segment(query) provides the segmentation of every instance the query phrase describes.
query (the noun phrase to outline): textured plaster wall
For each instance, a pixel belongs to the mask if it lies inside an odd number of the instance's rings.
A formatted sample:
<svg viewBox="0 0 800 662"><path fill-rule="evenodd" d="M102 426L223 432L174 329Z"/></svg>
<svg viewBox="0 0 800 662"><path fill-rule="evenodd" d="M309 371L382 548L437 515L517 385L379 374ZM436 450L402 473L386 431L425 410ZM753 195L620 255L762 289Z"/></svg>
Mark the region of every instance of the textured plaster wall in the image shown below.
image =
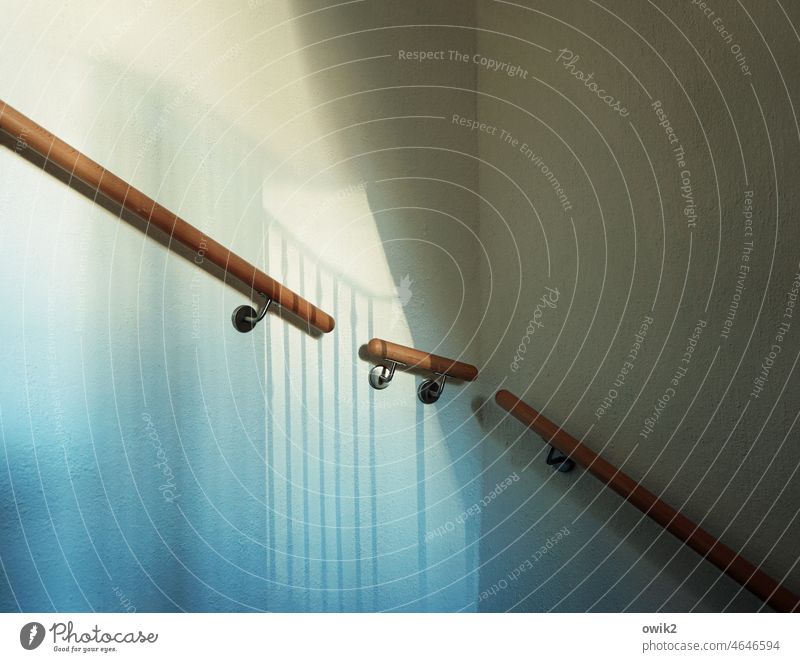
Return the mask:
<svg viewBox="0 0 800 662"><path fill-rule="evenodd" d="M14 154L14 145L1 149L0 236L7 255L2 264L2 443L0 493L0 606L7 610L474 610L479 528L475 519L444 538L428 534L472 505L480 489L480 430L472 423L469 391L451 387L437 406L423 409L414 396L419 376L398 373L389 391L372 392L360 348L372 335L472 359L476 350L475 279L465 255L477 254L477 210L472 197L452 193L478 187L473 136L440 120L456 102L474 113L474 70L458 67L427 75L396 59L396 52L434 36L461 49L473 39L470 30L393 27L418 23L419 7L389 2L327 8L318 2L92 3L6 3L0 46L2 98L337 317L335 333L317 339L272 313L251 335L240 335L230 326L230 312L247 298ZM426 11L426 23L472 22L472 14L456 2ZM439 186L425 179L444 175L451 183ZM438 90L417 86L423 82L453 86Z"/></svg>
<svg viewBox="0 0 800 662"><path fill-rule="evenodd" d="M710 2L716 13L709 21L691 2L478 2L478 53L524 68L526 76L479 70L479 116L498 132L480 135L480 192L497 207L481 206L481 234L498 269L484 275L493 288L481 337L487 377L521 396L731 546L797 591L800 587L797 560L798 435L796 425L798 322L783 317L800 258L796 241L798 201L791 179L798 166L798 38L789 21L800 18L790 4ZM540 610L753 610L761 604L582 471L558 475L545 466L542 440L488 408L483 427L491 434L484 453L488 484L515 468L523 478L504 507L484 512L481 579L482 608ZM783 320L791 323L763 391L750 395ZM507 577L544 543L548 549L517 580ZM632 366L625 364L644 322L652 318ZM621 102L617 110L596 97L593 81ZM539 303L547 287L559 289L556 308ZM568 210L545 175L551 171L568 197ZM663 411L649 433L639 436L656 406ZM726 335L723 326L735 296L739 306ZM747 191L752 191L752 226L744 216ZM738 65L732 46L739 45L750 75ZM736 292L742 263L748 268L743 291ZM728 44L716 27L722 23L733 36ZM671 144L665 121L664 113L678 140ZM564 526L570 534L547 543ZM677 147L683 146L685 165L679 165ZM509 589L491 591L504 579ZM698 323L707 326L691 341ZM526 154L525 142L541 160ZM671 384L682 366L688 371ZM690 347L690 363L681 362Z"/></svg>
<svg viewBox="0 0 800 662"><path fill-rule="evenodd" d="M762 605L580 470L564 475L545 468L542 440L503 417L490 398L501 386L519 394L793 589L800 590L796 566L798 444L794 426L798 329L791 327L759 398L750 393L775 336L798 263L793 175L797 168L797 58L796 11L756 2L716 7L748 59L746 76L722 39L689 2L468 2L300 2L256 0L225 3L6 3L0 38L1 97L336 316L335 333L318 339L273 313L249 336L231 328L229 313L248 298L18 156L13 140L0 150L1 337L0 352L0 608L7 610L756 610ZM476 363L482 370L477 384L448 385L440 403L424 408L414 397L421 376L399 372L387 391L370 390L361 345L375 335ZM744 191L753 191L750 267L730 333L721 336L745 247ZM685 374L651 432L640 436L645 420L668 388L699 319L705 323ZM597 416L647 317L646 338L610 405ZM615 112L562 65L569 62L620 100ZM687 165L679 168L653 103L658 100L683 148ZM689 169L693 208L681 197L682 169ZM422 62L401 53L442 53Z"/></svg>

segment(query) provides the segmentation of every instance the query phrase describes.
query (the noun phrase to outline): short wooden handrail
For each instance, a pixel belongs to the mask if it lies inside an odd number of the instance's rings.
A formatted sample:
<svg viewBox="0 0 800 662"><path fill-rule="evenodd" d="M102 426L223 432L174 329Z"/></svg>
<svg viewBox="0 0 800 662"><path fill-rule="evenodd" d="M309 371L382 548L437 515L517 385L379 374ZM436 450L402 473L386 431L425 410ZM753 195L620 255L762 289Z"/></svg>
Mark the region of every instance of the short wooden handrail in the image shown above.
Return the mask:
<svg viewBox="0 0 800 662"><path fill-rule="evenodd" d="M4 102L0 99L0 129L16 140L15 151L21 152L29 148L74 177L148 223L158 228L203 259L215 265L257 292L262 294L323 332L330 332L336 323L332 317L222 245L95 162Z"/></svg>
<svg viewBox="0 0 800 662"><path fill-rule="evenodd" d="M411 368L417 368L454 378L467 381L474 381L478 375L478 369L473 365L421 351L413 348L373 337L368 343L367 350L373 357L399 363Z"/></svg>
<svg viewBox="0 0 800 662"><path fill-rule="evenodd" d="M547 442L585 468L609 487L667 530L777 611L788 612L800 610L800 598L795 595L757 567L722 543L691 520L644 488L633 479L608 462L507 390L499 390L495 397L496 403L538 434Z"/></svg>

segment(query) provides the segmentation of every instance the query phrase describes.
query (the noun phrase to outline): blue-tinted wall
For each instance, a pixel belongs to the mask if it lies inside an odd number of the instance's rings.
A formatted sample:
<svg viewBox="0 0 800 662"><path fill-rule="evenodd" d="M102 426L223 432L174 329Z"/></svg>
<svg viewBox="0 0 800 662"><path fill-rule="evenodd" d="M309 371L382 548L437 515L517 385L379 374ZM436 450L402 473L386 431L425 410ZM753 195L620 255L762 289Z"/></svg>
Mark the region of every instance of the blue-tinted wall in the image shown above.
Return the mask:
<svg viewBox="0 0 800 662"><path fill-rule="evenodd" d="M48 35L40 46L10 31L1 52L22 51L29 58L21 73L0 57L7 101L336 316L336 332L317 338L273 313L249 336L233 330L229 314L248 298L88 197L17 155L13 140L0 150L0 239L7 253L0 266L3 312L0 316L0 442L0 609L28 611L475 610L479 520L474 516L444 536L432 534L470 507L480 493L479 429L471 420L470 390L450 386L439 405L423 408L414 395L420 376L399 373L391 389L378 393L369 389L361 347L374 335L461 356L474 336L474 321L465 306L471 275L462 275L474 245L470 204L443 192L377 180L421 174L428 155L403 149L430 126L430 98L347 98L374 69L369 61L339 69L334 84L329 61L352 61L352 41L314 50L306 30L328 29L323 14L310 15L287 2L235 7L120 3L91 17L78 7L55 12L15 6L20 18ZM456 155L447 169L466 186L474 184L474 164ZM472 139L456 132L453 144L465 149ZM357 115L386 118L362 126ZM384 37L376 33L374 47L384 52ZM367 146L391 148L370 156ZM119 12L131 18L120 27Z"/></svg>

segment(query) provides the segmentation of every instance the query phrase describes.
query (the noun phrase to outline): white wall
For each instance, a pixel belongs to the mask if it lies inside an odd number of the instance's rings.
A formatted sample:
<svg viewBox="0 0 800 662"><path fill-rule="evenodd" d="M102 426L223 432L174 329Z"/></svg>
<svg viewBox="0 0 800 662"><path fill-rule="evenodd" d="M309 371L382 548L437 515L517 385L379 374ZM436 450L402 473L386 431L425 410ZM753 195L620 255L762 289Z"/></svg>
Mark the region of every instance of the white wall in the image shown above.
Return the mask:
<svg viewBox="0 0 800 662"><path fill-rule="evenodd" d="M691 3L534 3L478 2L478 52L525 69L526 77L479 71L479 116L499 131L481 135L479 153L489 163L480 171L480 191L498 209L481 208L481 229L494 263L512 266L494 271L488 316L481 335L487 378L515 392L738 551L796 591L800 586L796 564L798 465L794 365L798 355L797 329L792 328L761 397L750 397L753 382L772 343L799 265L795 234L798 202L786 174L796 170L799 133L791 103L796 101L797 39L779 8L750 2L748 8L710 2L747 55L752 74L745 76L713 27ZM481 602L489 609L622 610L757 609L761 604L583 472L557 475L544 466L545 445L513 421L501 422L495 408L483 423L492 436L484 461L498 477L515 468L522 473L526 495L484 515L481 590L488 591L565 525L570 532L506 591ZM744 191L753 191L753 251L741 304L728 337L720 335L734 294L745 238ZM669 387L699 319L706 323L686 373L652 432L640 438L644 422ZM687 165L680 168L653 105L658 100L685 150ZM642 347L622 386L614 384L645 318L652 318ZM690 228L680 171L688 169L698 218ZM624 117L593 94L592 80L622 103ZM570 210L557 197L542 168L551 170L568 194ZM548 286L560 292L556 307L536 306ZM596 416L611 388L617 392L612 406ZM531 145L544 164L526 158L522 142ZM521 142L515 146L499 137L503 128ZM583 83L573 76L577 70L594 76ZM577 61L558 55L563 48L580 57ZM522 359L511 366L522 342Z"/></svg>
<svg viewBox="0 0 800 662"><path fill-rule="evenodd" d="M545 468L542 441L502 415L490 399L500 386L519 394L774 576L800 591L796 559L797 434L794 428L798 342L793 327L759 399L749 394L774 337L799 260L793 234L798 202L787 176L796 171L796 36L775 6L717 7L747 55L752 75L745 76L720 38L689 3L616 2L613 14L595 3L475 1L318 3L281 0L123 3L2 3L0 82L5 100L337 317L336 331L318 339L273 314L249 336L236 333L228 317L247 298L15 154L13 139L0 152L0 241L3 245L1 347L0 608L11 610L572 610L756 610L762 605L580 470L564 476ZM448 386L439 404L424 408L414 397L421 376L400 373L386 392L369 390L361 346L373 335L470 361L482 368L479 383ZM695 228L687 226L678 170L649 98L660 100L686 151L698 216ZM753 190L755 245L746 287L728 339L719 336L736 286L744 239L744 191ZM685 377L651 434L638 438L644 419L668 386L698 318L707 322ZM565 48L630 111L623 117L603 104L555 58ZM610 409L596 417L646 315L654 318L634 367ZM399 51L442 53L441 59L409 60ZM485 121L487 131L469 130L459 119ZM559 200L542 167L564 188ZM542 160L536 163L520 149L524 141ZM551 289L552 307L536 303Z"/></svg>
<svg viewBox="0 0 800 662"><path fill-rule="evenodd" d="M468 390L453 385L436 406L423 408L414 397L419 377L399 373L389 391L372 392L359 350L373 335L472 360L475 350L476 211L472 198L452 194L478 185L473 136L437 120L456 102L474 114L473 93L419 88L419 70L397 60L396 53L434 35L457 48L472 38L468 30L392 28L415 22L418 8L383 3L326 9L316 3L274 2L59 5L6 3L0 70L5 100L331 313L338 319L335 333L317 339L273 314L252 335L239 335L230 325L230 311L245 297L3 148L2 243L14 249L2 265L4 286L2 415L8 479L3 481L3 607L36 610L118 609L123 595L139 609L255 609L290 610L475 609L478 521L445 538L427 535L474 503L479 487L479 430L462 424L471 414ZM430 79L468 90L474 87L474 71L458 67ZM431 23L466 17L459 4L445 4L431 13ZM164 500L161 470L174 477L176 498ZM26 554L25 536L38 536Z"/></svg>

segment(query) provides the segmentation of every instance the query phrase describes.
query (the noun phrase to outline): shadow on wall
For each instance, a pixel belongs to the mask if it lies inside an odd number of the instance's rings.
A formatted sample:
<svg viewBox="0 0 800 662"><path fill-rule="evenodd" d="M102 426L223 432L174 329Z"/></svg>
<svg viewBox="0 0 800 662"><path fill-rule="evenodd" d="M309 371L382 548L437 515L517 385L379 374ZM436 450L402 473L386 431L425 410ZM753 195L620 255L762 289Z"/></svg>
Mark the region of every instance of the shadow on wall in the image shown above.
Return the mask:
<svg viewBox="0 0 800 662"><path fill-rule="evenodd" d="M477 142L471 133L447 121L453 112L474 116L474 72L470 68L446 63L431 72L398 60L398 50L471 49L471 30L455 27L454 15L469 25L472 15L460 2L431 5L386 2L353 5L318 14L295 13L301 44L316 44L300 51L307 71L321 72L308 81L309 113L325 137L321 163L310 160L303 186L330 191L306 216L315 240L302 242L303 250L320 264L333 264L337 279L368 300L368 309L346 309L339 327L367 312L369 319L350 351L375 335L470 362L477 361L477 332L480 325L477 276L484 254L477 231ZM417 610L476 609L480 519L472 513L455 527L454 523L479 500L482 487L479 458L480 435L468 400L474 387L452 383L439 404L426 408L414 400L415 376L398 373L388 391L365 390L368 363L354 368L352 388L370 408L370 444L378 444L378 454L395 435L404 439L402 447L387 452L415 471L403 470L402 483L410 499L398 512L417 521L398 545L414 544L418 594L402 608ZM399 397L407 404L392 419L381 404ZM282 224L296 226L301 213ZM302 149L314 150L316 145L309 141ZM414 446L409 446L408 432L415 436Z"/></svg>
<svg viewBox="0 0 800 662"><path fill-rule="evenodd" d="M540 242L530 212L510 185L488 167L480 170L481 193L496 203L513 228L513 236L485 233L493 261L501 264L517 245L524 256L521 308L508 320L502 299L482 330L489 346L500 350L484 372L514 391L638 480L778 578L789 572L788 586L796 585L796 554L787 541L799 526L785 494L796 489L795 461L772 461L776 449L792 454L786 439L796 408L776 400L751 402L746 416L748 393L781 312L780 300L796 269L796 259L782 250L792 242L774 241L785 220L778 216L769 140L796 135L795 120L768 53L752 21L769 26L785 20L729 9L751 58L758 57L765 69L753 87L733 64L726 49L707 42L713 33L688 3L666 13L651 3L633 3L619 14L596 3L537 3L537 7L490 2L478 3L478 50L528 70L525 80L481 70L479 116L531 146L535 159L488 134L481 137L480 154L489 163L503 163L541 210L549 247ZM758 610L762 603L580 471L561 476L544 466L545 445L515 422L502 423L495 408L487 421L498 430L485 445L488 476L499 480L514 468L520 472L523 498L485 516L481 595L502 581L510 586L481 601L487 610ZM763 241L758 266L748 267L747 292L736 315L737 339L717 336L725 318L742 259L742 207L747 187L763 192L760 219ZM675 168L675 156L653 109L665 108L687 154L704 221L691 228ZM699 317L709 325L692 355L691 369L665 410L660 400L683 358ZM589 76L624 100L631 113L624 119L591 96L574 76ZM530 336L536 303L547 285L559 287L562 298ZM634 368L618 378L645 317L653 320ZM531 554L565 525L572 532L533 564ZM573 209L566 215L545 174L554 176L569 194ZM502 268L495 272L500 291L517 287L517 274ZM655 410L659 429L644 440L638 433ZM785 150L779 150L776 178L793 167ZM794 38L788 33L771 44L794 53ZM612 392L615 406L603 418L594 414ZM782 215L796 200L780 186ZM574 66L558 58L562 48L574 53ZM764 119L753 92L772 107ZM519 36L547 47L543 52L519 41ZM554 267L544 280L545 250ZM525 353L518 372L513 367L515 353ZM749 185L740 165L746 156Z"/></svg>
<svg viewBox="0 0 800 662"><path fill-rule="evenodd" d="M424 409L415 399L414 375L399 374L389 392L375 393L367 385L368 364L357 357L360 346L375 335L469 360L474 332L473 255L478 255L472 197L476 184L472 137L439 127L455 102L474 105L465 93L372 92L334 101L295 122L292 85L327 100L364 87L359 76L394 77L379 59L289 82L285 97L267 99L281 73L260 64L261 46L254 42L242 51L253 101L239 123L201 97L196 80L178 86L105 60L96 100L88 97L85 110L108 119L82 146L90 155L220 241L336 316L335 334L314 339L272 316L247 337L232 330L228 315L244 298L129 226L114 222L113 215L27 169L19 178L48 192L37 202L44 214L73 224L62 254L75 247L84 263L55 290L67 313L42 372L53 376L37 387L21 364L15 368L39 395L26 402L7 391L3 401L5 444L9 459L8 503L26 503L23 518L4 516L1 555L10 586L25 586L23 610L237 611L474 610L479 522L473 516L443 537L432 532L452 523L478 499L480 470L466 387L451 385L438 405ZM386 41L344 39L303 51L306 73L324 70L314 59L348 62ZM326 24L298 20L292 37L302 45ZM46 283L32 279L25 298L41 300ZM53 398L62 398L61 417L50 426L44 412L54 410ZM32 352L49 342L44 335L29 334L25 341ZM382 14L360 12L340 19L377 22ZM30 470L38 460L47 477L38 487ZM30 407L36 426L28 432L22 416ZM124 82L107 98L105 79ZM17 609L11 595L3 593L3 608ZM30 559L23 552L26 534L35 552ZM397 40L421 39L401 29ZM436 39L462 39L445 30Z"/></svg>
<svg viewBox="0 0 800 662"><path fill-rule="evenodd" d="M510 420L484 441L498 414L486 400L507 368L485 371L475 385L449 384L440 402L424 408L414 397L419 375L399 372L387 391L370 390L361 347L374 335L481 365L477 333L486 331L483 276L503 260L491 252L506 239L479 225L478 140L451 116L477 117L475 67L448 60L422 65L398 58L399 50L475 51L474 14L457 3L352 3L322 9L297 3L248 3L230 31L196 56L195 76L132 70L126 59L104 60L77 118L104 118L80 146L112 170L336 317L336 331L323 337L309 336L273 314L250 335L236 333L229 313L246 297L136 230L3 149L15 194L3 211L31 224L3 224L4 240L29 249L7 257L6 299L22 318L2 320L9 371L0 389L0 412L8 480L0 480L0 557L8 583L0 591L0 609L43 611L125 610L424 611L603 608L662 603L697 559L626 509L589 476L553 474L543 466L544 445ZM509 203L529 238L528 209L518 195L491 180L491 199ZM696 605L695 589L683 587L669 605ZM703 603L728 605L727 586ZM495 317L501 331L516 334L502 311ZM508 270L496 282L516 287ZM716 578L701 567L703 588ZM509 590L498 583L518 570ZM533 278L542 266L528 254Z"/></svg>
<svg viewBox="0 0 800 662"><path fill-rule="evenodd" d="M386 265L389 282L370 282L372 302L368 337L382 337L470 362L477 362L481 308L477 278L486 257L477 230L477 141L472 133L448 121L454 112L471 118L475 116L474 69L445 61L438 68L420 67L398 59L398 52L440 49L470 52L474 44L472 29L473 10L462 3L382 3L354 4L317 15L295 14L302 43L317 44L301 51L308 71L325 71L310 81L312 114L326 136L326 162L313 166L314 179L331 181L330 188L346 191L356 185L364 189L370 228L367 240L330 241L337 249L331 261L337 273L356 282L365 265L378 260ZM475 609L480 518L470 516L458 532L441 539L431 533L448 525L479 501L483 488L480 469L480 433L469 402L475 386L449 385L442 400L432 408L416 405L416 475L411 477L417 489L416 506L419 568L456 562L465 568L463 580L470 585L460 609ZM409 396L415 391L408 375L397 375L389 391L368 394L375 403L402 389ZM347 236L341 228L359 227L358 209L344 215L335 232ZM444 602L416 602L415 608L451 609ZM436 592L435 579L419 590ZM366 380L366 366L358 371L361 384ZM387 429L381 416L377 430ZM437 431L427 433L433 422Z"/></svg>

